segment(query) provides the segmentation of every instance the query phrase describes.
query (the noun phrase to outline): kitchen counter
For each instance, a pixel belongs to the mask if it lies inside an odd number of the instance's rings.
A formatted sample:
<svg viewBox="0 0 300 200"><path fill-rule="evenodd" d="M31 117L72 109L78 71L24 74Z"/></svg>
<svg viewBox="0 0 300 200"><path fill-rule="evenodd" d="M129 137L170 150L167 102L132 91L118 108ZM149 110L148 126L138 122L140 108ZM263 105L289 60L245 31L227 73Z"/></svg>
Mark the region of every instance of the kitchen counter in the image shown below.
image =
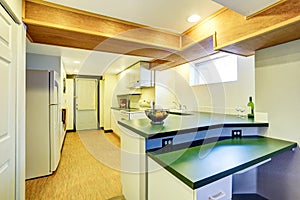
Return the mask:
<svg viewBox="0 0 300 200"><path fill-rule="evenodd" d="M175 135L216 128L229 127L268 127L268 123L264 122L258 122L253 119L243 118L239 118L235 115L230 115L211 113L197 112L193 112L188 115L178 115L170 114L164 121L164 125L151 125L149 118L134 120L123 120L117 121L120 125L134 132L147 139L150 138L158 138L162 137Z"/></svg>
<svg viewBox="0 0 300 200"><path fill-rule="evenodd" d="M217 142L170 152L165 153L147 152L148 155L172 174L182 181L192 189L198 188L232 174L250 167L275 156L281 153L297 147L297 143L275 139L258 136L254 137L246 137L222 140Z"/></svg>
<svg viewBox="0 0 300 200"><path fill-rule="evenodd" d="M150 109L148 108L143 109L139 108L124 108L116 107L112 107L110 108L114 110L125 111L129 113L141 112L145 112L145 109Z"/></svg>
<svg viewBox="0 0 300 200"><path fill-rule="evenodd" d="M115 107L111 107L111 109L118 110L122 111L120 110L122 110L130 112L137 111L141 111L137 108L125 108Z"/></svg>

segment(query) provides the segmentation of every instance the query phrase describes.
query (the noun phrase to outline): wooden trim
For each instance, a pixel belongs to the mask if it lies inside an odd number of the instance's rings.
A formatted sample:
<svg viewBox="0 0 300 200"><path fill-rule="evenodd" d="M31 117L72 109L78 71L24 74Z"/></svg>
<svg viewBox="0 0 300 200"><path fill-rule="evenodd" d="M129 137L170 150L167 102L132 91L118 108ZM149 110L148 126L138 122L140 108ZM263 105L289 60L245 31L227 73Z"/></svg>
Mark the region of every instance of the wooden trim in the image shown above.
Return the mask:
<svg viewBox="0 0 300 200"><path fill-rule="evenodd" d="M272 8L280 4L285 2L286 1L288 0L281 0L269 6L265 7L265 8L254 13L248 16L246 16L246 20L247 20L253 17L262 13L267 10Z"/></svg>
<svg viewBox="0 0 300 200"><path fill-rule="evenodd" d="M33 43L34 42L31 37L29 33L27 32L26 31L26 36L29 41Z"/></svg>
<svg viewBox="0 0 300 200"><path fill-rule="evenodd" d="M22 0L22 19L26 18L25 17L25 0Z"/></svg>

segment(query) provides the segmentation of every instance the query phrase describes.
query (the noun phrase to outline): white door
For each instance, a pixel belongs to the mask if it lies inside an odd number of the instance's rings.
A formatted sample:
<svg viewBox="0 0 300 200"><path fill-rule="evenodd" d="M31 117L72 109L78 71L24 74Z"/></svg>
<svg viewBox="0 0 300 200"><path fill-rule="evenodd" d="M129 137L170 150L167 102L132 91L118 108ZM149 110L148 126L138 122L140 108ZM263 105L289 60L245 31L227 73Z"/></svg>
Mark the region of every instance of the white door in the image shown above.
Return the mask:
<svg viewBox="0 0 300 200"><path fill-rule="evenodd" d="M0 90L1 94L0 103L0 199L15 199L15 174L16 172L15 167L16 163L15 146L16 139L15 138L15 128L16 120L15 122L16 92L16 70L17 66L16 59L16 42L17 26L3 8L0 5L0 76Z"/></svg>
<svg viewBox="0 0 300 200"><path fill-rule="evenodd" d="M98 88L98 81L97 79L93 79L77 78L76 81L76 130L98 129L98 120L97 116L98 104Z"/></svg>

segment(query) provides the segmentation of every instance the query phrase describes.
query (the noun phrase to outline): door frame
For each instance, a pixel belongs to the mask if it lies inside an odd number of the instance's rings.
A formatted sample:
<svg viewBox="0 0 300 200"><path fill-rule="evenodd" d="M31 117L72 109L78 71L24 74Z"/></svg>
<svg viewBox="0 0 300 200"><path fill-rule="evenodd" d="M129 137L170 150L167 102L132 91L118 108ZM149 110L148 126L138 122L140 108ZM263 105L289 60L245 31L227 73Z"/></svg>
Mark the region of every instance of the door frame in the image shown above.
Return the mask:
<svg viewBox="0 0 300 200"><path fill-rule="evenodd" d="M100 108L100 102L99 104L100 96L100 80L104 79L103 78L102 76L82 75L67 75L67 77L65 78L72 79L73 79L74 83L74 94L78 94L77 93L76 87L77 88L76 82L76 78L87 79L97 79L98 82L97 87L97 129L99 130L101 129L100 124L100 114L99 116ZM77 98L76 100L76 95L74 95L73 102L73 123L74 131L78 130L76 128L76 104Z"/></svg>

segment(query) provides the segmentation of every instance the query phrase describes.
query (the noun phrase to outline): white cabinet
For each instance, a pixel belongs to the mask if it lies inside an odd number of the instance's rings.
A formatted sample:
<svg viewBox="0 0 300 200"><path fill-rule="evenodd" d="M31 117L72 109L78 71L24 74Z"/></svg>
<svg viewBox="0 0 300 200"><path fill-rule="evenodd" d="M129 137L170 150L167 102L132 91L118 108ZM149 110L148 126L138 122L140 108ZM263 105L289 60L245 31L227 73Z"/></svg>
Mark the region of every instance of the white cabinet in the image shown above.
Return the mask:
<svg viewBox="0 0 300 200"><path fill-rule="evenodd" d="M119 110L111 109L111 128L116 135L120 136L120 131L118 123L119 120L121 119L120 112Z"/></svg>
<svg viewBox="0 0 300 200"><path fill-rule="evenodd" d="M223 178L216 181L194 190L192 189L172 174L161 166L155 162L155 161L148 157L148 199L151 200L161 199L170 200L183 200L181 199L190 200L230 200L232 197L232 175Z"/></svg>
<svg viewBox="0 0 300 200"><path fill-rule="evenodd" d="M149 63L140 61L132 66L132 67L127 70L129 70L128 77L129 75L128 81L129 79L129 87L133 88L150 87L154 87L154 71L150 70L149 69Z"/></svg>
<svg viewBox="0 0 300 200"><path fill-rule="evenodd" d="M139 119L146 118L145 112L143 111L130 112L125 110L121 110L111 109L111 128L115 134L117 134L119 137L121 131L119 126L118 121L123 120Z"/></svg>
<svg viewBox="0 0 300 200"><path fill-rule="evenodd" d="M130 200L145 200L146 198L146 158L145 149L146 147L145 142L145 138L144 138L129 130L123 127L120 127L121 131L121 176L122 192L125 197L125 199Z"/></svg>
<svg viewBox="0 0 300 200"><path fill-rule="evenodd" d="M221 179L204 186L199 188L196 190L196 194L197 200L230 200L232 197L232 175L231 175Z"/></svg>

